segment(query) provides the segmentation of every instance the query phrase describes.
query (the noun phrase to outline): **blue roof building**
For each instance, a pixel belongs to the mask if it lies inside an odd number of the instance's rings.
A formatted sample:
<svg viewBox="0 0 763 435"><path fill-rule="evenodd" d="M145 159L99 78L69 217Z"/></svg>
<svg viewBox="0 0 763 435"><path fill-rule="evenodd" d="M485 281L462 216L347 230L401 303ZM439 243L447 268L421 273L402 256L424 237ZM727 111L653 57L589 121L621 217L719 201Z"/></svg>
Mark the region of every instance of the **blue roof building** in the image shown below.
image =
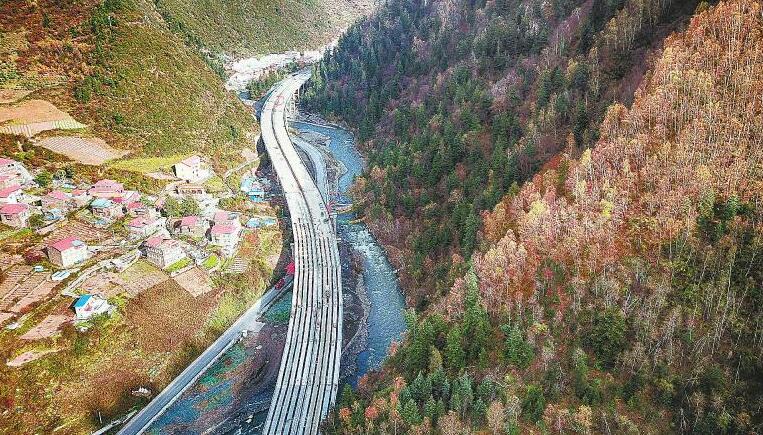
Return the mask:
<svg viewBox="0 0 763 435"><path fill-rule="evenodd" d="M244 178L241 183L240 190L246 193L252 201L257 202L261 202L265 197L265 191L261 182L255 178Z"/></svg>
<svg viewBox="0 0 763 435"><path fill-rule="evenodd" d="M91 208L96 208L94 209L102 208L106 208L112 205L112 201L106 198L98 198L94 200L93 200L91 204Z"/></svg>
<svg viewBox="0 0 763 435"><path fill-rule="evenodd" d="M74 309L81 308L85 307L90 299L92 298L92 295L86 294L81 296L77 299L77 300L74 305Z"/></svg>
<svg viewBox="0 0 763 435"><path fill-rule="evenodd" d="M98 296L94 296L89 294L86 294L79 297L73 306L76 318L78 321L87 320L96 315L103 314L109 314L113 311L113 307L104 299Z"/></svg>

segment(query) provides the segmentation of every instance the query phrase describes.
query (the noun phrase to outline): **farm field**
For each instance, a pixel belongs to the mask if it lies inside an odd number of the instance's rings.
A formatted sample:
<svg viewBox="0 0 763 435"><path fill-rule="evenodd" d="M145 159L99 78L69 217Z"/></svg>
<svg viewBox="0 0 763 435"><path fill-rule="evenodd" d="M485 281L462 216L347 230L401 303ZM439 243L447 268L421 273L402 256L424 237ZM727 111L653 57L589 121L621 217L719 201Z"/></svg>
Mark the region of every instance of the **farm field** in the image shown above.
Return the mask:
<svg viewBox="0 0 763 435"><path fill-rule="evenodd" d="M78 122L67 113L60 110L50 102L43 100L28 100L15 105L7 106L0 106L0 133L25 135L27 137L32 137L44 131L51 130L62 130L81 129L87 126Z"/></svg>
<svg viewBox="0 0 763 435"><path fill-rule="evenodd" d="M109 146L103 139L72 136L55 136L42 139L37 142L38 145L56 153L61 154L77 162L88 165L102 165L108 161L122 157L128 153L127 151L119 150Z"/></svg>
<svg viewBox="0 0 763 435"><path fill-rule="evenodd" d="M113 162L108 166L111 168L144 174L156 172L171 172L173 165L189 156L186 155L169 155L171 156L155 157L146 157L126 159Z"/></svg>
<svg viewBox="0 0 763 435"><path fill-rule="evenodd" d="M41 100L31 100L10 106L0 106L0 124L6 123L15 124L29 124L42 122L72 120L73 118L67 113L58 109L55 105L47 101Z"/></svg>

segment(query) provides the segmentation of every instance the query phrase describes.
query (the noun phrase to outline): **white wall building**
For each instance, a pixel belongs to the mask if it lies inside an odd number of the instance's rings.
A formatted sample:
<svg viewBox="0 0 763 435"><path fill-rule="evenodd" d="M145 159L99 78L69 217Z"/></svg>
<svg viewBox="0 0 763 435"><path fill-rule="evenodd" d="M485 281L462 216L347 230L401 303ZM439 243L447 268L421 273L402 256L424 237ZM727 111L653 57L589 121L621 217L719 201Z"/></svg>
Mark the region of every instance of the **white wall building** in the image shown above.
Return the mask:
<svg viewBox="0 0 763 435"><path fill-rule="evenodd" d="M166 218L154 218L147 215L137 217L129 222L127 226L130 236L135 239L145 238L155 233L165 227Z"/></svg>
<svg viewBox="0 0 763 435"><path fill-rule="evenodd" d="M203 181L210 177L211 173L210 169L206 163L204 163L200 156L194 155L183 160L174 165L174 171L176 176L181 179L190 182L198 182Z"/></svg>
<svg viewBox="0 0 763 435"><path fill-rule="evenodd" d="M67 268L82 262L88 258L88 247L84 242L75 237L69 237L64 239L56 241L48 245L47 250L49 260L54 264L63 268Z"/></svg>
<svg viewBox="0 0 763 435"><path fill-rule="evenodd" d="M211 230L211 240L212 244L220 247L224 256L232 256L235 252L240 239L241 228L232 224L226 223L216 223Z"/></svg>
<svg viewBox="0 0 763 435"><path fill-rule="evenodd" d="M25 204L17 204L5 204L0 207L0 222L6 225L17 228L23 228L28 226L28 221L31 214L31 210L29 206Z"/></svg>
<svg viewBox="0 0 763 435"><path fill-rule="evenodd" d="M111 312L112 306L104 299L96 295L91 295L87 294L79 297L73 306L75 313L76 320L82 321L83 320L87 320L96 315L101 314L106 314Z"/></svg>
<svg viewBox="0 0 763 435"><path fill-rule="evenodd" d="M9 184L26 184L32 182L32 176L22 164L14 160L4 158L0 158L0 177Z"/></svg>
<svg viewBox="0 0 763 435"><path fill-rule="evenodd" d="M161 236L156 236L148 239L146 243L146 256L148 261L160 268L164 269L176 263L186 257L186 254L177 240L167 239Z"/></svg>
<svg viewBox="0 0 763 435"><path fill-rule="evenodd" d="M23 193L20 185L15 184L5 188L0 189L0 204L13 204L20 203L22 198Z"/></svg>

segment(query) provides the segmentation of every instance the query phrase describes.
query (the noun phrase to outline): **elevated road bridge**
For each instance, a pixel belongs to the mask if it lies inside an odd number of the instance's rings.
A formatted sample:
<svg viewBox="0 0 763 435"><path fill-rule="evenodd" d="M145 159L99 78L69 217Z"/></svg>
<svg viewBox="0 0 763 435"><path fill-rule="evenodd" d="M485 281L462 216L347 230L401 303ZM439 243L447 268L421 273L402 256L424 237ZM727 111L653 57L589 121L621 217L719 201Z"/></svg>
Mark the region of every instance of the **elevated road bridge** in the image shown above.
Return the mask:
<svg viewBox="0 0 763 435"><path fill-rule="evenodd" d="M317 434L320 423L327 415L337 396L342 339L342 297L341 268L335 228L322 195L299 156L287 132L287 118L294 110L296 97L310 76L310 71L302 71L285 78L271 94L263 106L260 122L262 131L261 136L281 184L289 209L293 234L295 271L291 317L276 385L263 432L267 434Z"/></svg>

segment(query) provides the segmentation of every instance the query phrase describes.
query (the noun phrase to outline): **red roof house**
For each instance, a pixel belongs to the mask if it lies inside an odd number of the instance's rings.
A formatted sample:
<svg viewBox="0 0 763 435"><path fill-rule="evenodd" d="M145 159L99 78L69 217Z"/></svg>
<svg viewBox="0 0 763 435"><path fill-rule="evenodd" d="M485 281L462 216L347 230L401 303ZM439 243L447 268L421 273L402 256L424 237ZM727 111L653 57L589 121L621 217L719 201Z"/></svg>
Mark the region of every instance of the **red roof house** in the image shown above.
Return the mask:
<svg viewBox="0 0 763 435"><path fill-rule="evenodd" d="M0 189L0 203L9 204L16 203L20 202L20 198L22 193L20 184L15 184L5 188Z"/></svg>
<svg viewBox="0 0 763 435"><path fill-rule="evenodd" d="M124 188L123 184L113 180L108 179L104 179L97 182L89 189L88 193L92 196L102 198L112 198L121 197L124 192Z"/></svg>
<svg viewBox="0 0 763 435"><path fill-rule="evenodd" d="M22 228L27 226L30 213L30 207L25 204L14 203L12 204L7 204L0 207L0 222L9 226L17 228Z"/></svg>
<svg viewBox="0 0 763 435"><path fill-rule="evenodd" d="M41 200L43 208L48 209L52 209L56 208L62 210L70 208L73 204L72 198L64 192L59 190L54 190L45 195Z"/></svg>
<svg viewBox="0 0 763 435"><path fill-rule="evenodd" d="M60 267L67 268L83 261L87 259L88 252L87 245L76 237L72 236L67 238L59 240L49 244L47 251L49 260L54 264Z"/></svg>

